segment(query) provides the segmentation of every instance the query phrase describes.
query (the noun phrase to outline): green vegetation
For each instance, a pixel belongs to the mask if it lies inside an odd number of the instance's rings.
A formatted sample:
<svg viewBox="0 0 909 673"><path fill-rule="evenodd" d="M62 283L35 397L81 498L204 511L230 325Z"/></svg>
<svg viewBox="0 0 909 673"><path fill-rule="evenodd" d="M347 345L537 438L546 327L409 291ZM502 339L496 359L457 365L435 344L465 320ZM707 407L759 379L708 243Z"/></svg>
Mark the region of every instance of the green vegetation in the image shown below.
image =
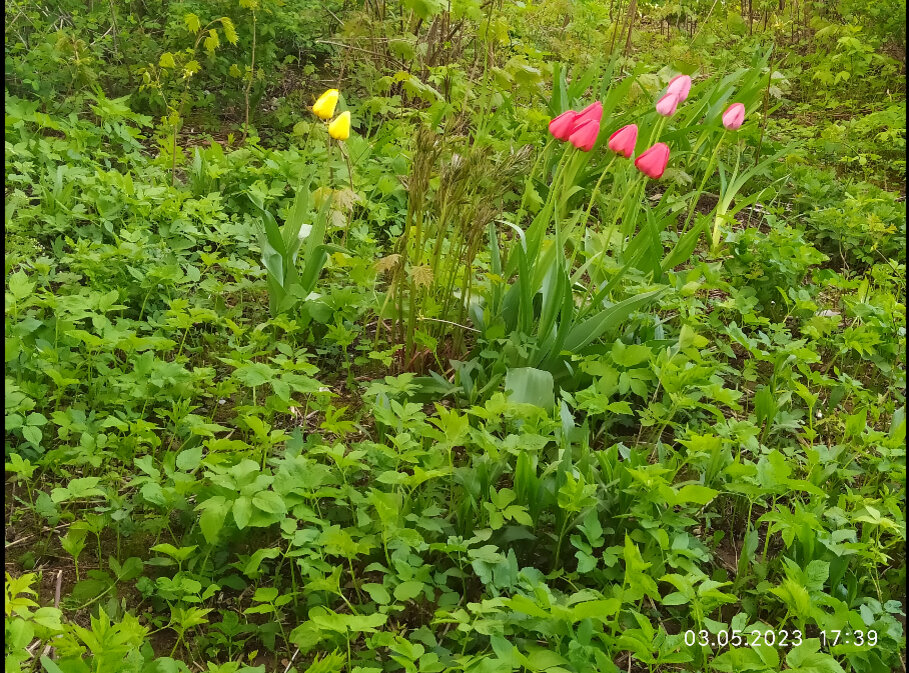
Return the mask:
<svg viewBox="0 0 909 673"><path fill-rule="evenodd" d="M364 0L363 4L308 0L6 0L6 527L5 670L53 673L356 673L881 672L905 670L905 253L905 2L861 0L534 0Z"/></svg>

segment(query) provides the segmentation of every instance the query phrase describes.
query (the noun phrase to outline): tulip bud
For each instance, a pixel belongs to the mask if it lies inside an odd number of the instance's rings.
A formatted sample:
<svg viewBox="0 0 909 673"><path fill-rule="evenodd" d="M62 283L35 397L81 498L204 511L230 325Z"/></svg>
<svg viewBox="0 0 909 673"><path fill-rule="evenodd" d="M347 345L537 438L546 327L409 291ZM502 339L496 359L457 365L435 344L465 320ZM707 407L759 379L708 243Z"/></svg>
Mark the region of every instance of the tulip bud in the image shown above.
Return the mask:
<svg viewBox="0 0 909 673"><path fill-rule="evenodd" d="M568 139L577 149L588 152L592 149L596 141L600 128L599 122L594 120L587 120L575 127Z"/></svg>
<svg viewBox="0 0 909 673"><path fill-rule="evenodd" d="M663 174L667 165L670 152L669 147L664 143L660 142L655 144L640 155L635 161L635 166L644 174L653 179L659 179Z"/></svg>
<svg viewBox="0 0 909 673"><path fill-rule="evenodd" d="M679 95L675 93L667 93L657 102L656 107L657 112L662 116L669 117L675 114L678 103L680 102Z"/></svg>
<svg viewBox="0 0 909 673"><path fill-rule="evenodd" d="M343 141L348 139L350 134L351 120L351 116L349 111L345 111L329 124L328 129L330 136L335 139Z"/></svg>
<svg viewBox="0 0 909 673"><path fill-rule="evenodd" d="M315 115L324 120L332 119L339 97L339 90L335 89L329 89L320 96L314 105L312 109Z"/></svg>
<svg viewBox="0 0 909 673"><path fill-rule="evenodd" d="M595 102L586 107L579 113L577 122L579 124L584 121L593 120L597 122L601 121L603 114L603 107L601 102L595 100Z"/></svg>
<svg viewBox="0 0 909 673"><path fill-rule="evenodd" d="M670 80L667 89L667 93L673 93L679 96L679 103L684 102L688 97L692 84L691 77L687 75L678 75Z"/></svg>
<svg viewBox="0 0 909 673"><path fill-rule="evenodd" d="M609 149L627 158L632 157L636 143L638 132L638 127L634 124L624 126L612 134L609 139L608 144Z"/></svg>
<svg viewBox="0 0 909 673"><path fill-rule="evenodd" d="M549 132L557 139L563 141L567 141L571 133L575 126L575 123L578 117L578 113L572 110L568 110L551 120L549 124Z"/></svg>
<svg viewBox="0 0 909 673"><path fill-rule="evenodd" d="M722 114L722 122L724 127L729 130L736 130L740 128L744 122L745 112L745 106L741 103L734 103Z"/></svg>

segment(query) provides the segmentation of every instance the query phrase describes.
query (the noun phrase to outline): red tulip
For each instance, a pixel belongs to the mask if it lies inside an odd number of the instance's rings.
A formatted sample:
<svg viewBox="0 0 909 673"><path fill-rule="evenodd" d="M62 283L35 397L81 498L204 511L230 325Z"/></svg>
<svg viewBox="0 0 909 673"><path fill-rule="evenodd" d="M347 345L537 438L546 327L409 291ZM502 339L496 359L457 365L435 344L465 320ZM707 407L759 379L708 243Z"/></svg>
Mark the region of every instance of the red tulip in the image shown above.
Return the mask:
<svg viewBox="0 0 909 673"><path fill-rule="evenodd" d="M669 147L665 143L659 142L654 145L642 153L634 162L636 167L647 176L653 179L659 179L663 174L668 162L670 152Z"/></svg>
<svg viewBox="0 0 909 673"><path fill-rule="evenodd" d="M612 134L609 139L608 144L609 149L618 154L622 155L626 158L630 158L633 154L636 143L638 132L638 127L634 124L624 126Z"/></svg>
<svg viewBox="0 0 909 673"><path fill-rule="evenodd" d="M679 94L675 93L667 93L656 103L656 109L659 114L666 117L672 116L675 112L680 100Z"/></svg>
<svg viewBox="0 0 909 673"><path fill-rule="evenodd" d="M600 129L600 125L599 121L593 120L588 120L581 123L574 128L569 137L569 142L577 148L583 151L587 152L591 150L595 143Z"/></svg>
<svg viewBox="0 0 909 673"><path fill-rule="evenodd" d="M603 115L603 107L601 102L595 100L595 102L586 107L579 114L578 123L579 125L582 121L593 120L600 123Z"/></svg>
<svg viewBox="0 0 909 673"><path fill-rule="evenodd" d="M690 77L686 75L678 75L670 80L667 89L667 93L673 93L678 95L679 99L679 103L684 102L687 98L692 85L692 81Z"/></svg>
<svg viewBox="0 0 909 673"><path fill-rule="evenodd" d="M568 110L551 120L549 124L549 132L557 139L563 141L567 141L576 124L576 121L579 115L576 111Z"/></svg>
<svg viewBox="0 0 909 673"><path fill-rule="evenodd" d="M734 103L722 114L722 122L725 128L729 130L736 130L741 127L744 121L745 113L745 106L741 103Z"/></svg>

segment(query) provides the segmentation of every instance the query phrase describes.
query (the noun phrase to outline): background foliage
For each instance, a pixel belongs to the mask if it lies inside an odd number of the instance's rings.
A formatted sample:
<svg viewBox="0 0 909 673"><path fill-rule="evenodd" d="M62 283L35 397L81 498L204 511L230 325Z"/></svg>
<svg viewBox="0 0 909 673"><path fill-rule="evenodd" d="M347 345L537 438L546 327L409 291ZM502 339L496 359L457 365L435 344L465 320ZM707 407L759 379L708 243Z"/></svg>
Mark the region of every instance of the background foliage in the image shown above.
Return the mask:
<svg viewBox="0 0 909 673"><path fill-rule="evenodd" d="M6 671L547 671L888 671L905 669L905 2L756 0L489 1L132 0L31 2L6 0L6 311ZM674 153L664 178L632 193L635 171L622 163L594 190L610 159L604 138L627 122L655 132L654 100L678 72L695 78L690 99L662 130ZM553 184L561 160L545 129L551 116L599 99L607 109L598 146L575 165L571 190ZM307 106L332 86L355 121L349 141L333 144ZM802 643L717 647L723 631L801 632ZM731 99L747 103L749 121L707 161L723 130L715 117ZM731 170L751 171L718 221ZM829 633L858 630L876 638L833 644ZM686 645L685 631L705 632L711 644ZM709 230L722 222L722 248L710 250Z"/></svg>

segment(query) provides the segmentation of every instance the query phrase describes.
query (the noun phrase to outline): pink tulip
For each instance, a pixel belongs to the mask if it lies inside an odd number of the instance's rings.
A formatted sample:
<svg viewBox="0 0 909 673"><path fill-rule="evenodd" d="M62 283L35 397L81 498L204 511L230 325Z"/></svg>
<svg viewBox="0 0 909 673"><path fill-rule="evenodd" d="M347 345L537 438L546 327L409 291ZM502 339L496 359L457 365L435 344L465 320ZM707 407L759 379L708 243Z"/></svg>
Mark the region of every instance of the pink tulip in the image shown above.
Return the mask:
<svg viewBox="0 0 909 673"><path fill-rule="evenodd" d="M603 114L603 107L601 102L596 101L585 108L579 113L578 120L579 125L582 121L593 120L599 123L601 121Z"/></svg>
<svg viewBox="0 0 909 673"><path fill-rule="evenodd" d="M635 161L635 165L639 170L652 179L659 179L663 174L668 162L670 151L668 146L661 142L654 145L642 153Z"/></svg>
<svg viewBox="0 0 909 673"><path fill-rule="evenodd" d="M680 100L679 94L675 93L667 93L656 103L656 109L659 114L666 117L672 116L675 112Z"/></svg>
<svg viewBox="0 0 909 673"><path fill-rule="evenodd" d="M690 77L686 75L678 75L670 80L667 89L667 93L673 93L678 95L679 99L679 103L684 102L688 96L692 85L692 81Z"/></svg>
<svg viewBox="0 0 909 673"><path fill-rule="evenodd" d="M549 126L550 133L557 139L563 141L567 141L576 124L576 121L579 115L576 111L568 110L550 121Z"/></svg>
<svg viewBox="0 0 909 673"><path fill-rule="evenodd" d="M732 103L722 115L722 122L725 128L729 130L736 130L740 128L744 122L745 112L745 106L741 103Z"/></svg>
<svg viewBox="0 0 909 673"><path fill-rule="evenodd" d="M608 144L609 149L616 153L628 158L632 157L636 143L638 132L638 127L634 124L624 126L612 134L609 139Z"/></svg>
<svg viewBox="0 0 909 673"><path fill-rule="evenodd" d="M599 121L593 120L588 120L581 123L574 128L569 137L569 142L577 148L583 151L587 152L591 150L595 143L600 129L600 125Z"/></svg>

